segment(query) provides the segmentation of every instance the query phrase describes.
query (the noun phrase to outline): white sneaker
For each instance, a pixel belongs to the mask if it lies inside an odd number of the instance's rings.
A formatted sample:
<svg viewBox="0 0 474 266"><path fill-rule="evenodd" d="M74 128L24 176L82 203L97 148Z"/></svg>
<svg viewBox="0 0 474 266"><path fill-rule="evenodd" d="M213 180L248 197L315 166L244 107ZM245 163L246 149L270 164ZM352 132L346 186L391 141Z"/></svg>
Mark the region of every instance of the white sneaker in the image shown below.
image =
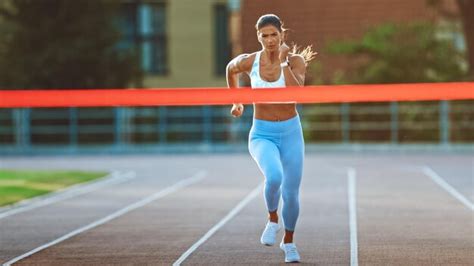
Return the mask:
<svg viewBox="0 0 474 266"><path fill-rule="evenodd" d="M262 234L261 239L261 243L265 245L270 246L274 245L276 241L276 236L278 232L280 229L280 227L278 223L274 223L269 221L270 222L267 222L266 226Z"/></svg>
<svg viewBox="0 0 474 266"><path fill-rule="evenodd" d="M286 263L293 262L300 262L300 256L294 243L290 243L284 244L282 241L280 244L280 248L284 251L285 255L285 261Z"/></svg>

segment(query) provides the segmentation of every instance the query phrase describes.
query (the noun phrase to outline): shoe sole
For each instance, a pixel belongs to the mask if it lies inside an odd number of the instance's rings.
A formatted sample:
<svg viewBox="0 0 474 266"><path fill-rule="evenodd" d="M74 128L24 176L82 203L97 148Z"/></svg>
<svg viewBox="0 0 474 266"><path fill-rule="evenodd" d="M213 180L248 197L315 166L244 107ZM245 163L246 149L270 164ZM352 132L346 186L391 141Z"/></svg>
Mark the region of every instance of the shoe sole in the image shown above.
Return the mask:
<svg viewBox="0 0 474 266"><path fill-rule="evenodd" d="M276 243L270 244L272 243L266 243L262 241L260 243L263 245L268 246L272 246Z"/></svg>

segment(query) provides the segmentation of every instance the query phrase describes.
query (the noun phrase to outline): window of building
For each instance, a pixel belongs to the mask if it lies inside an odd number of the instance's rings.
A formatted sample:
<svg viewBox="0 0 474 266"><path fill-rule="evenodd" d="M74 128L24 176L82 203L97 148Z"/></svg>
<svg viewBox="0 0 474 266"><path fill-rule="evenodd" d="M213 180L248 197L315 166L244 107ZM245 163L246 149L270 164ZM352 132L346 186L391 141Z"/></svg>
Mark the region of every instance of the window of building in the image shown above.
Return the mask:
<svg viewBox="0 0 474 266"><path fill-rule="evenodd" d="M165 75L168 73L167 43L166 26L166 4L162 1L125 1L122 6L120 27L123 34L123 38L119 45L119 48L129 48L134 45L140 52L140 60L142 69L146 74Z"/></svg>
<svg viewBox="0 0 474 266"><path fill-rule="evenodd" d="M231 55L231 51L229 33L229 13L226 4L216 4L214 8L215 42L215 71L216 75L221 76L225 76L225 70L226 66L230 60Z"/></svg>

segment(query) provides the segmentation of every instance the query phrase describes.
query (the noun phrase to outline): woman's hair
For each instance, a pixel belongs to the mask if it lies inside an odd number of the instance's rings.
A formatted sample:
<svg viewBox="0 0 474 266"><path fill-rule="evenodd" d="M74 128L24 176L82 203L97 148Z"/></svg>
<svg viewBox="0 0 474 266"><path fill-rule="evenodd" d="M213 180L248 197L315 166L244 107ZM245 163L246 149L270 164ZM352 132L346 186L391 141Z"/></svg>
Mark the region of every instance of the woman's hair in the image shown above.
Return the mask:
<svg viewBox="0 0 474 266"><path fill-rule="evenodd" d="M288 29L284 29L283 27L283 23L278 16L277 16L273 14L265 14L267 15L262 15L258 20L256 24L256 29L259 30L263 27L267 26L268 25L272 25L277 28L280 32L284 32Z"/></svg>
<svg viewBox="0 0 474 266"><path fill-rule="evenodd" d="M261 16L257 21L256 26L255 24L256 30L260 30L262 28L266 26L271 25L277 28L281 33L285 33L286 35L289 30L285 28L284 29L284 24L281 19L277 16L273 14L268 14ZM291 52L294 54L298 54L302 56L304 59L306 64L307 64L315 58L316 52L312 50L312 45L310 45L306 47L302 50L300 52L300 47L293 43Z"/></svg>

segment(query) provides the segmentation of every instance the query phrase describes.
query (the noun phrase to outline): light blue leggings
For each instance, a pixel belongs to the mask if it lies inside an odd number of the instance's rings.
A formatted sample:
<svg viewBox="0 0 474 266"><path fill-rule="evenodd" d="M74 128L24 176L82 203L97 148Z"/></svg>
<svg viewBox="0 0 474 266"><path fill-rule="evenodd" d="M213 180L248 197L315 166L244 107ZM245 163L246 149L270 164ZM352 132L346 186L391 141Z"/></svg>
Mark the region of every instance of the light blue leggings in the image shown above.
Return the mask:
<svg viewBox="0 0 474 266"><path fill-rule="evenodd" d="M298 115L290 119L276 122L256 119L254 118L252 127L249 136L249 149L250 153L258 165L265 178L265 182L264 195L268 211L274 211L278 209L279 200L281 194L283 201L282 216L285 229L290 231L294 231L299 212L299 189L302 177L304 153L304 142L300 120Z"/></svg>

